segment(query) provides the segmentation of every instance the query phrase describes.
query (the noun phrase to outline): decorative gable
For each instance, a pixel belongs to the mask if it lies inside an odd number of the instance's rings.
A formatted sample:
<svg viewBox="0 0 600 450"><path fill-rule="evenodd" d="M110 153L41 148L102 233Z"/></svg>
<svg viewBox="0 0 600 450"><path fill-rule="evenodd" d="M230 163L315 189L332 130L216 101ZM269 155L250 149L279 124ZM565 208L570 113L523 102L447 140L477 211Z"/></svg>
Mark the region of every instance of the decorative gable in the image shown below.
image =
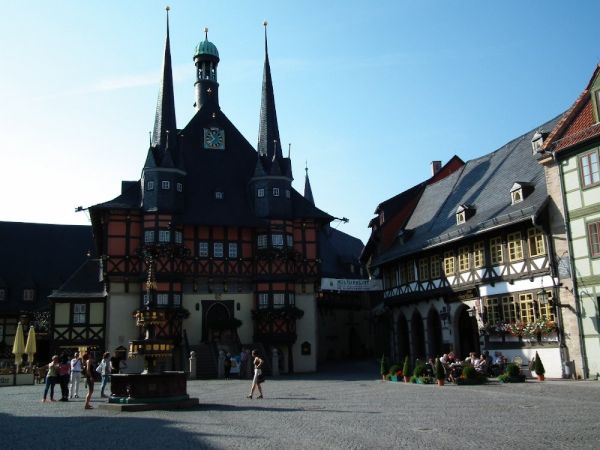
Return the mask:
<svg viewBox="0 0 600 450"><path fill-rule="evenodd" d="M511 195L511 204L516 204L521 202L533 192L533 187L530 183L526 182L515 182L512 187L510 191Z"/></svg>
<svg viewBox="0 0 600 450"><path fill-rule="evenodd" d="M531 140L532 150L534 155L543 151L543 147L544 141L548 134L540 130L538 130L533 136Z"/></svg>

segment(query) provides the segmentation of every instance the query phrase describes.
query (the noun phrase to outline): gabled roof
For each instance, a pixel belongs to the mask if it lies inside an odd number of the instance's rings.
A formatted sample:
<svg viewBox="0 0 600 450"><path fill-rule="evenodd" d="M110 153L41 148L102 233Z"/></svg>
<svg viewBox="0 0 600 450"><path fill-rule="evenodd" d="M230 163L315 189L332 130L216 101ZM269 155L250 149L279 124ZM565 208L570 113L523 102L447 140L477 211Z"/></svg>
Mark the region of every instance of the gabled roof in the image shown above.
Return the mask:
<svg viewBox="0 0 600 450"><path fill-rule="evenodd" d="M90 259L86 260L68 280L56 291L51 295L47 297L54 300L59 299L102 299L107 297L107 293L105 284L102 278L102 264L100 259Z"/></svg>
<svg viewBox="0 0 600 450"><path fill-rule="evenodd" d="M468 161L462 169L437 182L427 185L416 208L406 225L406 229L413 231L411 238L404 242L398 242L388 250L377 257L373 264L377 265L430 248L475 235L498 227L529 220L544 208L548 198L543 168L532 154L531 147L531 137L539 127L508 143L499 149L482 157ZM533 192L520 203L512 205L510 191L516 181L530 183L533 187ZM476 212L465 224L457 225L455 215L457 207L462 204L472 205ZM558 122L558 117L540 126L550 129Z"/></svg>
<svg viewBox="0 0 600 450"><path fill-rule="evenodd" d="M0 313L16 313L20 311L34 311L48 309L47 297L55 290L59 288L88 257L87 252L94 252L94 246L91 226L69 225L58 225L12 222L0 222L0 246L2 253L0 260L0 277L4 282L4 287L7 291L6 300L0 302ZM23 302L23 289L35 288L36 296L33 302Z"/></svg>
<svg viewBox="0 0 600 450"><path fill-rule="evenodd" d="M600 136L600 124L595 121L590 89L600 74L600 64L598 64L595 69L591 78L586 87L571 107L562 117L552 130L544 143L542 148L543 152L553 152L557 154L565 151L578 144L582 144Z"/></svg>
<svg viewBox="0 0 600 450"><path fill-rule="evenodd" d="M359 270L361 266L359 259L361 253L363 249L363 245L360 240L330 226L326 225L319 231L318 238L320 252L321 266L321 273L323 277L340 278L361 278ZM354 268L354 272L350 271L352 265Z"/></svg>
<svg viewBox="0 0 600 450"><path fill-rule="evenodd" d="M113 199L106 202L94 205L88 208L91 210L98 209L139 209L141 206L141 194L140 181L135 182L128 182L123 189L121 194Z"/></svg>

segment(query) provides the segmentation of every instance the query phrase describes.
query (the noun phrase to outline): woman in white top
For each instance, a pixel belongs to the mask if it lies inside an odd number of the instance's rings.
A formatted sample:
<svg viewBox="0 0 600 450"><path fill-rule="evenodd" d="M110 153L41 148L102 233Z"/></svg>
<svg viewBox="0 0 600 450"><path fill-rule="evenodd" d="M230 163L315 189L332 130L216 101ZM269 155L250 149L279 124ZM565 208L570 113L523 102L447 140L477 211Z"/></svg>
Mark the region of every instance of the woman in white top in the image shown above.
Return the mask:
<svg viewBox="0 0 600 450"><path fill-rule="evenodd" d="M264 380L262 373L262 367L264 362L263 359L258 356L258 352L255 350L252 351L252 356L254 359L254 376L251 387L251 391L247 398L252 398L255 390L258 389L259 395L257 396L258 400L263 398L263 393L261 388L261 384Z"/></svg>
<svg viewBox="0 0 600 450"><path fill-rule="evenodd" d="M71 368L70 381L69 398L79 398L79 387L81 379L82 361L80 357L78 352L76 352L71 360L70 364Z"/></svg>

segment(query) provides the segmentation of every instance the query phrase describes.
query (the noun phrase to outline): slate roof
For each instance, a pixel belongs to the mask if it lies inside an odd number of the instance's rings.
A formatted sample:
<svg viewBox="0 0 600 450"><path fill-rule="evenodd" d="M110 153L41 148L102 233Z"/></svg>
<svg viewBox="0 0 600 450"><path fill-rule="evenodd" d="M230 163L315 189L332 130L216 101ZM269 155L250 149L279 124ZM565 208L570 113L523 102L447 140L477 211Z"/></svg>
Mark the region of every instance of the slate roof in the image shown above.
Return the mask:
<svg viewBox="0 0 600 450"><path fill-rule="evenodd" d="M377 265L430 248L475 235L498 227L529 220L543 209L548 199L543 168L532 153L531 139L537 130L550 131L560 119L558 117L513 140L497 150L479 158L468 161L463 168L426 187L417 206L405 227L410 233L410 238L403 243L398 241L387 251L377 256L373 264ZM512 205L510 191L516 181L530 183L533 187L531 194L518 204ZM461 204L472 205L475 209L475 214L461 226L456 226L456 209Z"/></svg>
<svg viewBox="0 0 600 450"><path fill-rule="evenodd" d="M22 311L32 311L47 310L49 306L47 298L53 291L59 288L88 257L87 252L94 252L94 246L91 226L67 225L56 225L14 222L0 222L0 278L7 289L6 300L0 302L0 314L16 314ZM23 289L35 289L36 294L33 302L23 301Z"/></svg>
<svg viewBox="0 0 600 450"><path fill-rule="evenodd" d="M321 263L321 274L323 277L340 278L363 278L357 274L361 266L359 259L361 253L363 249L363 244L359 239L326 225L319 232L318 238ZM354 267L354 273L349 269L352 264Z"/></svg>
<svg viewBox="0 0 600 450"><path fill-rule="evenodd" d="M106 287L102 277L102 265L100 259L94 259L88 258L65 283L55 292L48 297L51 299L69 299L73 298L82 299L99 299L106 298L107 294Z"/></svg>

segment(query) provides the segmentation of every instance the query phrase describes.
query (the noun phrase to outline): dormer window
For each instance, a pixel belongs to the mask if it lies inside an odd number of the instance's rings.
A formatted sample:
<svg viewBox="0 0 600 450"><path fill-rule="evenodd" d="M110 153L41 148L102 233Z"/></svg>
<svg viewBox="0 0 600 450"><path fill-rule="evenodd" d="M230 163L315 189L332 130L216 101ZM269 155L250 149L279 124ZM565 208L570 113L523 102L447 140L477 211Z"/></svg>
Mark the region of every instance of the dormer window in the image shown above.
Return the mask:
<svg viewBox="0 0 600 450"><path fill-rule="evenodd" d="M183 184L181 183L177 183L176 188L177 188L177 192L182 192L183 190Z"/></svg>
<svg viewBox="0 0 600 450"><path fill-rule="evenodd" d="M23 301L34 301L35 291L34 289L24 289L23 292Z"/></svg>
<svg viewBox="0 0 600 450"><path fill-rule="evenodd" d="M161 188L164 190L169 190L170 188L170 181L161 181Z"/></svg>
<svg viewBox="0 0 600 450"><path fill-rule="evenodd" d="M215 199L218 200L223 200L224 198L224 192L222 191L216 191L215 194Z"/></svg>
<svg viewBox="0 0 600 450"><path fill-rule="evenodd" d="M278 197L280 195L279 190L279 188L273 188L272 193L274 197Z"/></svg>
<svg viewBox="0 0 600 450"><path fill-rule="evenodd" d="M152 181L148 181L146 185L146 187L147 191L151 191L154 190L154 182Z"/></svg>
<svg viewBox="0 0 600 450"><path fill-rule="evenodd" d="M538 130L533 136L531 142L532 147L532 151L534 155L541 152L542 150L543 145L544 141L544 133Z"/></svg>
<svg viewBox="0 0 600 450"><path fill-rule="evenodd" d="M467 220L475 214L475 208L472 206L464 204L462 204L457 208L456 215L456 225L460 225L464 224Z"/></svg>
<svg viewBox="0 0 600 450"><path fill-rule="evenodd" d="M510 191L511 195L511 204L516 204L521 202L533 191L533 187L530 183L522 182L515 182L512 187Z"/></svg>

